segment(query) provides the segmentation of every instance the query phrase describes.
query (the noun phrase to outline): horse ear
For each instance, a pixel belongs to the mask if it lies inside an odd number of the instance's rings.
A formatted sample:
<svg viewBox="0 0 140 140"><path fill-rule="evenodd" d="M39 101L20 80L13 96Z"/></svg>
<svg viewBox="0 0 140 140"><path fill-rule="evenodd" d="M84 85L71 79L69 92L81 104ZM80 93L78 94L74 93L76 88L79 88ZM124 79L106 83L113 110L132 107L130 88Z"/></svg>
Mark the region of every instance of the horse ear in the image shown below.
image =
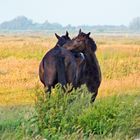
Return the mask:
<svg viewBox="0 0 140 140"><path fill-rule="evenodd" d="M79 34L81 34L82 30L81 32L81 28L79 31Z"/></svg>
<svg viewBox="0 0 140 140"><path fill-rule="evenodd" d="M55 33L56 38L59 39L61 37Z"/></svg>
<svg viewBox="0 0 140 140"><path fill-rule="evenodd" d="M90 31L87 35L89 37L91 33Z"/></svg>
<svg viewBox="0 0 140 140"><path fill-rule="evenodd" d="M68 38L69 34L68 31L66 31L66 35Z"/></svg>

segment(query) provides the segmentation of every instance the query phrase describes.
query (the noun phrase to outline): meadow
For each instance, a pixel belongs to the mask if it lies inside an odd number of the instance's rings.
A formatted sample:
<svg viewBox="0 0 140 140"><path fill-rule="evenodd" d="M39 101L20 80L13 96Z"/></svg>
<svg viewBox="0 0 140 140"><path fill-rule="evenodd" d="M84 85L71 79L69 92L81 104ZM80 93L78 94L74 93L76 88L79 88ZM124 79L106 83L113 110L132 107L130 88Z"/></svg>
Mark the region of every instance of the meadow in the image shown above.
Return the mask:
<svg viewBox="0 0 140 140"><path fill-rule="evenodd" d="M93 37L97 44L98 49L96 53L101 67L102 75L102 81L96 101L94 106L89 103L90 94L87 92L85 87L72 92L70 96L66 96L62 93L66 100L66 103L63 98L56 93L62 92L59 86L54 89L55 96L50 100L46 102L47 97L43 94L43 87L38 78L38 69L40 61L46 52L54 46L57 40L54 36L36 35L0 35L0 139L41 139L45 138L50 139L85 139L132 139L140 137L140 36L120 35L95 35ZM48 119L49 123L44 119L51 112L57 116ZM73 105L70 104L71 97L75 97L73 100ZM59 123L56 123L63 119L63 125ZM56 110L51 110L49 109L57 106ZM73 112L78 115L68 113L68 111ZM65 111L61 108L61 107L65 107ZM57 128L61 128L58 133ZM77 113L80 107L79 114ZM73 126L77 127L72 129ZM82 92L83 96L80 96ZM60 114L57 114L59 110ZM42 116L38 115L42 113ZM47 124L51 126L49 128Z"/></svg>

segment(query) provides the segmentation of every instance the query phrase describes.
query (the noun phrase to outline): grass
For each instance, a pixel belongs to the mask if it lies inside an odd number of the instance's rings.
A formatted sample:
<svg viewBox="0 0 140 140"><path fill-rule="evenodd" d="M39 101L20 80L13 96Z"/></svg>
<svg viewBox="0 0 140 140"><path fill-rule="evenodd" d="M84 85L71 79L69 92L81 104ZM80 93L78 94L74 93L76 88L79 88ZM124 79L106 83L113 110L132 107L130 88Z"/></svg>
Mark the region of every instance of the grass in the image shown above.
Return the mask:
<svg viewBox="0 0 140 140"><path fill-rule="evenodd" d="M32 106L28 106L26 105L22 106L24 105L17 106L13 105L14 106L6 106L0 107L0 118L1 116L0 123L0 138L1 140L14 139L22 139L21 136L22 138L24 134L22 130L19 131L19 129L22 124L25 120L26 119L31 116L32 112L34 112L34 110Z"/></svg>
<svg viewBox="0 0 140 140"><path fill-rule="evenodd" d="M69 96L63 92L59 86L56 86L55 93L52 97L48 99L44 94L40 95L41 91L37 95L36 110L36 114L33 119L35 120L33 124L36 125L37 134L48 139L64 139L68 136L70 136L77 132L77 135L82 135L82 139L89 138L90 134L94 138L102 138L108 137L112 138L116 135L118 138L123 139L127 138L127 137L131 139L135 137L135 133L139 130L140 124L136 122L140 119L140 106L139 102L140 96L135 93L135 96L124 94L126 95L117 95L105 98L105 99L101 98L93 105L89 103L91 96L88 92L86 88L84 87L75 91L76 90L72 91ZM119 133L122 136L118 136Z"/></svg>
<svg viewBox="0 0 140 140"><path fill-rule="evenodd" d="M0 134L1 139L43 139L44 137L49 138L48 133L51 134L51 139L56 139L59 137L63 139L88 139L112 139L132 139L140 137L140 112L139 108L140 90L140 36L94 36L98 46L97 55L101 67L103 78L95 104L92 107L89 103L90 94L88 94L85 88L81 89L81 92L77 91L73 91L71 96L66 97L67 101L70 98L75 97L72 105L63 101L66 98L60 97L60 103L57 98L57 93L60 91L56 89L53 98L48 101L52 103L51 108L58 104L58 110L52 110L50 109L46 111L46 107L49 106L47 102L40 99L43 88L38 78L38 66L41 59L46 52L55 45L56 39L51 36L0 36L0 119ZM39 114L39 107L42 111L42 113L45 117L51 113L48 117L52 117L49 122L51 126L46 126L47 121L42 119L45 124L40 130L40 121L34 120ZM34 107L34 100L39 97L40 105ZM37 89L41 95L40 96L34 96ZM79 94L81 93L85 94L83 99ZM61 110L64 106L66 110ZM39 84L39 88L35 87ZM56 116L52 116L54 112ZM62 128L59 131L58 127ZM45 100L47 98L43 96ZM59 110L60 113L56 112Z"/></svg>
<svg viewBox="0 0 140 140"><path fill-rule="evenodd" d="M138 92L134 93L130 95L126 92L121 95L115 95L98 99L94 104L90 104L91 94L87 90L85 86L79 89L75 90L66 95L58 84L53 91L51 98L46 94L39 88L36 88L36 95L35 106L29 106L7 107L2 107L1 112L2 119L0 122L0 133L2 139L43 139L45 138L50 140L77 139L82 139L80 140L89 139L133 139L139 136L140 122L140 96Z"/></svg>

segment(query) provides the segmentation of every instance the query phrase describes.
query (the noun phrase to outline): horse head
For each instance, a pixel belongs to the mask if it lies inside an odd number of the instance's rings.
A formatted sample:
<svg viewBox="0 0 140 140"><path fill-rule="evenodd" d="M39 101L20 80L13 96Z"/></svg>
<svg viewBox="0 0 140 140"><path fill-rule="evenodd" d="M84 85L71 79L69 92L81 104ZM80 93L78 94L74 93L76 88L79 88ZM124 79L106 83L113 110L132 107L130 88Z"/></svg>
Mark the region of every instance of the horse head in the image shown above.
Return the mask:
<svg viewBox="0 0 140 140"><path fill-rule="evenodd" d="M55 35L58 40L57 44L55 45L61 47L66 43L71 40L69 36L69 34L67 30L66 33L67 34L60 36L59 35L55 33Z"/></svg>
<svg viewBox="0 0 140 140"><path fill-rule="evenodd" d="M90 36L90 32L86 34L87 33L82 32L80 28L78 36L73 39L69 42L64 45L64 49L65 48L69 50L72 50L78 52L84 52L86 50L90 50L95 52L96 50L96 45L94 41Z"/></svg>

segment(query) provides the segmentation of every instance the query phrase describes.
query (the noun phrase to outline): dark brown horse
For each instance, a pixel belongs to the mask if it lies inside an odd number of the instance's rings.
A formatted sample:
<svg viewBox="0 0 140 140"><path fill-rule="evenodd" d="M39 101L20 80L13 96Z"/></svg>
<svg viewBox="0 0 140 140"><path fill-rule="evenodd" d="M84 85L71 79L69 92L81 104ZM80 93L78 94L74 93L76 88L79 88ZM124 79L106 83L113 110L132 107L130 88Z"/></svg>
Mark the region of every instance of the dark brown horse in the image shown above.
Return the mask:
<svg viewBox="0 0 140 140"><path fill-rule="evenodd" d="M72 51L72 50L76 52L82 52L84 54L85 58L85 60L83 64L80 68L81 73L79 73L78 80L78 85L85 84L87 85L88 89L91 93L93 93L91 101L94 102L95 99L98 93L98 89L100 85L101 81L101 72L97 58L95 52L97 48L95 41L90 37L90 33L86 34L82 32L80 29L78 36L73 39L69 42L62 46L68 50Z"/></svg>
<svg viewBox="0 0 140 140"><path fill-rule="evenodd" d="M39 77L41 81L44 85L45 88L46 86L49 92L51 91L51 87L53 87L58 83L59 83L63 86L67 84L68 83L70 83L74 86L72 87L77 87L77 74L79 73L79 69L77 67L82 64L83 58L84 57L79 56L79 54L78 53L74 54L71 52L62 47L65 43L71 40L69 37L68 32L65 33L67 34L60 37L59 35L55 34L58 40L58 41L55 47L53 48L48 52L46 54L43 58L40 64L39 69Z"/></svg>

